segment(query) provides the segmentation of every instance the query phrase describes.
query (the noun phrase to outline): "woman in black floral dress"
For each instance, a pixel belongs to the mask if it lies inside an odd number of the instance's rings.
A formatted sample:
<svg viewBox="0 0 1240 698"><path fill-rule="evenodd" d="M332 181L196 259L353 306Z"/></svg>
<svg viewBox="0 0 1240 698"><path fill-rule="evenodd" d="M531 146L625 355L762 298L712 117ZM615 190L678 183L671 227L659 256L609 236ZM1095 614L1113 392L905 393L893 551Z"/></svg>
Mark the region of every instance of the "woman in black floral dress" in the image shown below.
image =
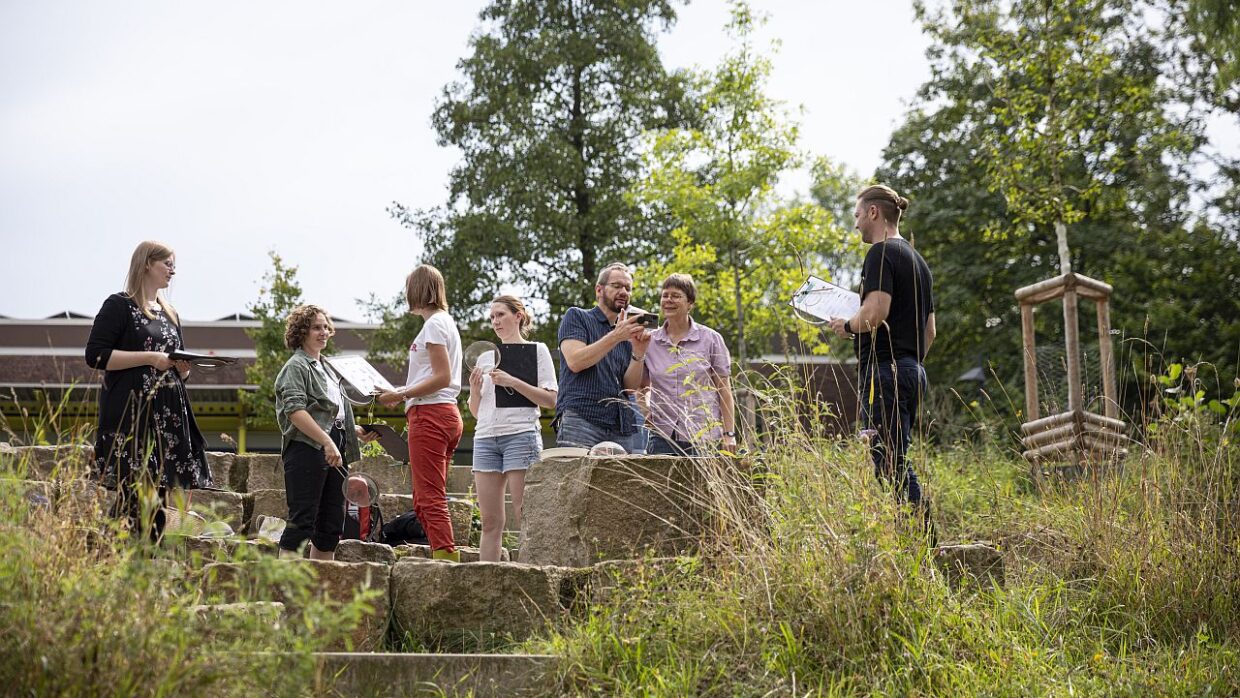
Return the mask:
<svg viewBox="0 0 1240 698"><path fill-rule="evenodd" d="M176 310L161 296L160 290L168 287L175 272L174 251L159 242L141 242L132 255L125 292L109 295L96 315L85 351L87 364L105 371L100 395L98 431L95 446L95 467L105 486L118 491L113 515L126 517L132 527L149 528L153 538L162 534L163 518L162 508L168 487L200 488L212 485L202 437L191 410L184 380L190 373L189 363L171 361L169 353L184 347ZM154 487L160 498L160 507L146 506L147 518L139 520L143 508L140 496L142 486Z"/></svg>

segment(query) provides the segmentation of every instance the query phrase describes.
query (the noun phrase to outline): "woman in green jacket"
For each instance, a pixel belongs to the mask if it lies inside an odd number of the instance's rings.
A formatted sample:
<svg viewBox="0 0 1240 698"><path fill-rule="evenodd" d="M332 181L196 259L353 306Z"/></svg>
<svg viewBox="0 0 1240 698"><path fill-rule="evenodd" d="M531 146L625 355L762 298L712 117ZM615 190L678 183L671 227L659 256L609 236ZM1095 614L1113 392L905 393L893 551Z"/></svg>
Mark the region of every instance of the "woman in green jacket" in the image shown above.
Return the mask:
<svg viewBox="0 0 1240 698"><path fill-rule="evenodd" d="M368 441L375 437L356 426L350 403L343 397L339 375L322 361L321 354L335 330L327 311L315 305L301 305L292 311L286 321L285 345L296 351L277 375L275 387L277 421L282 433L282 457L289 516L279 544L282 557L298 555L301 544L310 539L310 559L331 560L342 533L345 514L343 488L348 464L360 459L359 440Z"/></svg>

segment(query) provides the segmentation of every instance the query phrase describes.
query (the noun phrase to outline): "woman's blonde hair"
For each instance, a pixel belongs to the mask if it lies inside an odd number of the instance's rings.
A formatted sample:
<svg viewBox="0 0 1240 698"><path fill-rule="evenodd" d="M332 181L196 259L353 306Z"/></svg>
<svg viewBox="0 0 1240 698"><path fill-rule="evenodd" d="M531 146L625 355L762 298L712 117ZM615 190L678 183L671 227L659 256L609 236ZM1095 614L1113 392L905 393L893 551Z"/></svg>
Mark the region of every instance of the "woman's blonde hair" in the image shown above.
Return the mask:
<svg viewBox="0 0 1240 698"><path fill-rule="evenodd" d="M521 316L518 329L520 334L523 338L527 336L528 331L532 325L532 320L525 306L521 300L515 296L511 295L502 295L494 298L491 303L499 303L505 305L512 314Z"/></svg>
<svg viewBox="0 0 1240 698"><path fill-rule="evenodd" d="M893 189L886 185L872 185L862 190L857 197L863 205L873 205L877 206L884 219L888 222L898 225L900 221L902 214L909 206L909 200L901 196Z"/></svg>
<svg viewBox="0 0 1240 698"><path fill-rule="evenodd" d="M406 279L406 299L411 312L423 308L435 308L439 310L448 310L445 281L440 271L433 266L426 264L422 264L413 270Z"/></svg>
<svg viewBox="0 0 1240 698"><path fill-rule="evenodd" d="M328 326L329 336L334 336L335 332L331 317L326 310L319 306L311 304L302 304L292 310L286 320L286 326L284 336L285 345L290 349L300 349L314 322L315 316L322 313Z"/></svg>
<svg viewBox="0 0 1240 698"><path fill-rule="evenodd" d="M162 242L149 240L141 243L134 250L125 283L125 292L138 306L141 312L150 319L154 319L154 315L148 307L149 301L156 300L165 314L175 323L179 324L179 318L173 306L157 291L154 298L147 298L143 280L151 263L162 262L173 257L174 251Z"/></svg>

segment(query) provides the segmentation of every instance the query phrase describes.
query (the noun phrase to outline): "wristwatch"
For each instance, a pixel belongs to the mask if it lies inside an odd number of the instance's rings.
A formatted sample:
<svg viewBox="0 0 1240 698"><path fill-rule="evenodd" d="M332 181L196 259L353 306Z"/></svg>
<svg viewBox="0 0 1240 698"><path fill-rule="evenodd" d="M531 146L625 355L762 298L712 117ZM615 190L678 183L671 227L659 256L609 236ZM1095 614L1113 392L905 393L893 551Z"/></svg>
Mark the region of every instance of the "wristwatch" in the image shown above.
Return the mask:
<svg viewBox="0 0 1240 698"><path fill-rule="evenodd" d="M722 436L727 437L735 438L737 434L733 431L724 431L726 432L722 432Z"/></svg>
<svg viewBox="0 0 1240 698"><path fill-rule="evenodd" d="M849 334L855 334L850 325L850 321L846 320L843 326L845 332Z"/></svg>

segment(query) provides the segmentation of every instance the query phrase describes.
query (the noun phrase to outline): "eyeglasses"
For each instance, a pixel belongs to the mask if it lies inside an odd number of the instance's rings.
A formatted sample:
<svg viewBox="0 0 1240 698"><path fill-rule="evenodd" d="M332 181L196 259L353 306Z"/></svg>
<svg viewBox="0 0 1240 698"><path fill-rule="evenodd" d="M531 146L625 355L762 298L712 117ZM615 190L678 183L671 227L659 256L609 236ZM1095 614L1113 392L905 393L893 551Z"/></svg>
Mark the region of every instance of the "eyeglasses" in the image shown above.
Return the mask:
<svg viewBox="0 0 1240 698"><path fill-rule="evenodd" d="M608 287L614 290L627 290L631 291L631 285L617 282L607 283L607 287Z"/></svg>
<svg viewBox="0 0 1240 698"><path fill-rule="evenodd" d="M176 270L176 264L170 260L157 260L162 264L166 266L170 270Z"/></svg>

